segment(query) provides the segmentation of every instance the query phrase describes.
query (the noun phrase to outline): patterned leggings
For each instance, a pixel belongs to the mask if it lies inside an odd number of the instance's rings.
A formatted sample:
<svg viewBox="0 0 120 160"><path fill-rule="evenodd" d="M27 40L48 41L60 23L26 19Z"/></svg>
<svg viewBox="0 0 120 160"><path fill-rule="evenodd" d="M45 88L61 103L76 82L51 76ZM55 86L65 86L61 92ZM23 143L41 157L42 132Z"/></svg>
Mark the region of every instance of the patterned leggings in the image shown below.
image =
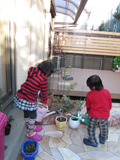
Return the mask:
<svg viewBox="0 0 120 160"><path fill-rule="evenodd" d="M88 130L89 140L94 143L98 142L97 141L95 135L95 131L98 124L99 130L100 128L100 132L99 136L100 140L105 141L108 139L108 119L103 119L95 118L88 116Z"/></svg>
<svg viewBox="0 0 120 160"><path fill-rule="evenodd" d="M29 129L33 130L35 126L36 112L37 111L24 111L24 119L28 127L28 129Z"/></svg>

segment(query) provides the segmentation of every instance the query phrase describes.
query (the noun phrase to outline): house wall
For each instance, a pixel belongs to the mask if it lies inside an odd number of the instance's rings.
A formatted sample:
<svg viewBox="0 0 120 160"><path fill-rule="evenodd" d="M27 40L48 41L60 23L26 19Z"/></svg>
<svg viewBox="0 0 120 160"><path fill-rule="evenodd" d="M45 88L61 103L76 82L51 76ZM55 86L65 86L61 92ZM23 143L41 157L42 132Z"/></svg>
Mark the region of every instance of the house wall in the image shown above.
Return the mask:
<svg viewBox="0 0 120 160"><path fill-rule="evenodd" d="M51 20L50 11L50 0L16 0L16 80L17 88L16 86L17 91L19 89L21 84L26 80L27 72L29 68L29 67L33 66L37 63L47 59L48 52L49 46L48 47L49 29L49 24Z"/></svg>
<svg viewBox="0 0 120 160"><path fill-rule="evenodd" d="M0 0L0 88L4 92L0 95L2 99L3 104L3 108L5 108L12 102L17 90L20 88L21 84L25 82L27 75L28 69L32 66L33 66L37 63L42 61L48 59L49 47L49 42L51 42L51 40L49 36L53 30L53 21L51 17L50 5L51 5L50 0Z"/></svg>

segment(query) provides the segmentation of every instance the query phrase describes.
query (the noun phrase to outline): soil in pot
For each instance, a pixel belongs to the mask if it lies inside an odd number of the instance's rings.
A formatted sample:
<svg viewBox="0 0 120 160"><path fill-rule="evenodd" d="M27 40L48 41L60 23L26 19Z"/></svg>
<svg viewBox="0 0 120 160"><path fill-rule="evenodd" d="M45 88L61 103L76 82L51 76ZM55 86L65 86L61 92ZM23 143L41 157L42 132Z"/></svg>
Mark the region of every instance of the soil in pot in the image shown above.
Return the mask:
<svg viewBox="0 0 120 160"><path fill-rule="evenodd" d="M74 118L71 119L74 121L78 121L78 119Z"/></svg>
<svg viewBox="0 0 120 160"><path fill-rule="evenodd" d="M57 129L63 130L66 125L67 119L67 118L63 116L60 116L56 117L56 121L55 119L56 122L56 126L59 128Z"/></svg>
<svg viewBox="0 0 120 160"><path fill-rule="evenodd" d="M36 148L36 144L33 142L28 144L24 147L24 151L27 155L27 153L31 153L35 152Z"/></svg>
<svg viewBox="0 0 120 160"><path fill-rule="evenodd" d="M60 117L56 119L60 122L62 122L66 121L66 118L62 117Z"/></svg>
<svg viewBox="0 0 120 160"><path fill-rule="evenodd" d="M76 118L70 117L69 120L69 126L73 129L79 128L78 127L80 124L80 120L79 120Z"/></svg>

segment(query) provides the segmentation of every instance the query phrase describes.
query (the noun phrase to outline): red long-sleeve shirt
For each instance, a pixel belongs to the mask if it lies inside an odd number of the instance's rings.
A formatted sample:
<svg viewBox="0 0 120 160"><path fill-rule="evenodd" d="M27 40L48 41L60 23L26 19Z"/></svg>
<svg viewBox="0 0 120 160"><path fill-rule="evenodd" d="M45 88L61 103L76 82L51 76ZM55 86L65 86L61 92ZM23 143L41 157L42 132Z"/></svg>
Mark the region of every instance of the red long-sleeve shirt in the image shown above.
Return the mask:
<svg viewBox="0 0 120 160"><path fill-rule="evenodd" d="M32 103L35 103L37 98L38 98L38 91L41 90L41 93L44 105L45 104L47 104L47 79L45 75L39 70L37 69L39 68L31 67L28 71L28 75L26 80L25 83L24 82L21 86L21 88L22 89L18 90L17 95L19 99L24 99Z"/></svg>
<svg viewBox="0 0 120 160"><path fill-rule="evenodd" d="M109 118L110 114L110 110L112 106L111 97L110 92L109 91L105 89L101 89L100 91L94 90L91 91L87 93L86 99L86 103L87 111L88 115L94 118L99 118L104 119Z"/></svg>

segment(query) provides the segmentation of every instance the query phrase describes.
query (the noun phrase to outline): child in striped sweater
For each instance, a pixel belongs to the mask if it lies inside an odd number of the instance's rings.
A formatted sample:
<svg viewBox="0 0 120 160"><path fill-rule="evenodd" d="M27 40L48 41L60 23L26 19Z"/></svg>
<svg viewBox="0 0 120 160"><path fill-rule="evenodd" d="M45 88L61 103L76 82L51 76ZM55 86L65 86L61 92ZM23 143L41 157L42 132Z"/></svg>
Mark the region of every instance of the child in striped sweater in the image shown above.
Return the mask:
<svg viewBox="0 0 120 160"><path fill-rule="evenodd" d="M37 67L30 67L28 71L28 75L26 81L22 84L20 89L17 92L16 97L15 95L14 100L16 107L17 107L24 111L24 119L27 125L29 130L27 134L27 136L29 139L33 139L37 141L38 141L42 140L42 136L37 134L36 132L38 132L42 130L42 127L40 126L35 126L36 113L37 105L36 100L37 102L38 96L38 92L40 89L41 93L43 106L46 106L47 102L47 77L51 75L54 71L54 66L52 62L48 60L47 60L38 64Z"/></svg>

